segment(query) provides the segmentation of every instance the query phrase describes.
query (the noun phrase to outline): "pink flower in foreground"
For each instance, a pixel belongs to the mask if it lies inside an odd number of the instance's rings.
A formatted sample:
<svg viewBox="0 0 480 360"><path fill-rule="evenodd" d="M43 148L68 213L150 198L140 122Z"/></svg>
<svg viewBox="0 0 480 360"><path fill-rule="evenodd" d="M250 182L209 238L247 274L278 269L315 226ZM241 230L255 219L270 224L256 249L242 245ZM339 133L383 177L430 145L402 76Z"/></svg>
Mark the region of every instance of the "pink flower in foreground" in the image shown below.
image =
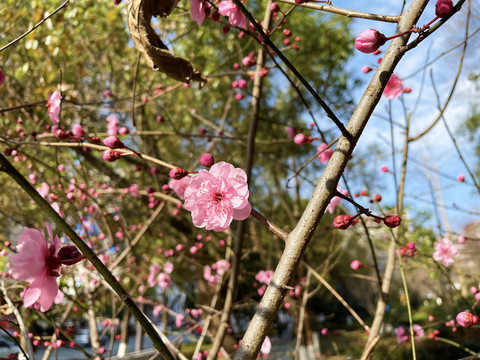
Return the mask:
<svg viewBox="0 0 480 360"><path fill-rule="evenodd" d="M457 246L453 244L451 240L443 238L434 243L435 251L432 258L436 261L442 261L443 265L447 267L454 263L453 257L455 257L459 254Z"/></svg>
<svg viewBox="0 0 480 360"><path fill-rule="evenodd" d="M238 220L244 220L251 214L251 206L248 200L249 193L246 174L242 169L236 168L231 164L224 162L218 162L211 167L209 171L205 170L200 170L197 175L192 177L189 184L184 193L185 201L184 207L192 213L193 224L198 227L216 231L223 231L228 229L233 219Z"/></svg>
<svg viewBox="0 0 480 360"><path fill-rule="evenodd" d="M179 180L175 180L173 179L169 181L168 186L176 193L179 198L183 200L185 191L188 186L190 182L190 177L185 177Z"/></svg>
<svg viewBox="0 0 480 360"><path fill-rule="evenodd" d="M332 149L323 150L328 146L326 143L322 143L317 149L317 152L321 152L318 156L318 160L323 163L327 163L330 159L333 154L333 153ZM323 152L320 151L324 150L323 151Z"/></svg>
<svg viewBox="0 0 480 360"><path fill-rule="evenodd" d="M402 94L403 90L403 83L401 79L395 74L392 73L391 77L388 81L386 86L383 92L383 95L389 100L393 100L395 99Z"/></svg>
<svg viewBox="0 0 480 360"><path fill-rule="evenodd" d="M199 26L202 24L206 16L206 9L210 8L211 6L209 3L203 0L190 0L191 6L190 13L191 19L197 22Z"/></svg>
<svg viewBox="0 0 480 360"><path fill-rule="evenodd" d="M262 344L260 351L264 358L268 357L269 354L271 350L272 346L270 338L267 336L266 336L264 341Z"/></svg>
<svg viewBox="0 0 480 360"><path fill-rule="evenodd" d="M83 259L81 255L74 246L64 246L58 251L59 240L57 235L53 239L53 234L49 225L47 223L47 229L50 240L48 241L42 233L38 230L25 227L18 240L17 248L17 253L11 259L13 264L12 277L17 280L30 282L24 293L24 307L30 307L38 302L42 312L47 311L51 306L59 290L56 278L60 276L60 267L62 264L71 265Z"/></svg>
<svg viewBox="0 0 480 360"><path fill-rule="evenodd" d="M372 53L377 50L380 46L384 45L387 39L383 34L378 31L374 29L368 29L360 33L355 42L355 47L360 51L364 53Z"/></svg>
<svg viewBox="0 0 480 360"><path fill-rule="evenodd" d="M49 95L47 105L47 109L48 107L47 113L50 118L51 122L55 125L59 124L60 121L59 116L61 108L61 101L62 97L60 93L61 92L55 91Z"/></svg>
<svg viewBox="0 0 480 360"><path fill-rule="evenodd" d="M231 1L222 1L218 6L218 11L221 15L229 17L229 21L232 26L237 26L243 29L247 29L247 22L245 17L238 7Z"/></svg>

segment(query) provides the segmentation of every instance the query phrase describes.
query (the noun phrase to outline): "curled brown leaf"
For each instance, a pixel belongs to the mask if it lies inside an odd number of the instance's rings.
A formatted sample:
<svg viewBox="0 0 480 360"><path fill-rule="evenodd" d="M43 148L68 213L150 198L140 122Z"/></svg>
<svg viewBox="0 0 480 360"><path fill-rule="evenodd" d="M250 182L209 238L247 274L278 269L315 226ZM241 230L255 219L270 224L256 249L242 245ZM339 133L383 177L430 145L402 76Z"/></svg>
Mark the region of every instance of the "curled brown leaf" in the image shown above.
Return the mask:
<svg viewBox="0 0 480 360"><path fill-rule="evenodd" d="M173 55L155 32L150 23L152 16L157 16L166 17L171 13L179 0L131 0L127 6L127 21L131 36L136 47L143 55L146 60L148 65L154 70L159 71L176 80L181 82L188 83L195 81L200 82L202 87L208 81L203 77L199 71L194 69L192 65L186 60Z"/></svg>

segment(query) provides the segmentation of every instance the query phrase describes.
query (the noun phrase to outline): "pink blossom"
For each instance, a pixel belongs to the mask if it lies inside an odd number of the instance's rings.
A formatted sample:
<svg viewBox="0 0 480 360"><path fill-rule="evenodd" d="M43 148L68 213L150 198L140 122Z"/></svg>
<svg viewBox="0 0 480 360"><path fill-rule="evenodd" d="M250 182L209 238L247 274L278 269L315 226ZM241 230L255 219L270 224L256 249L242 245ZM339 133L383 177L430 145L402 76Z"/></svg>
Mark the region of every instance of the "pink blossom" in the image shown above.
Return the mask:
<svg viewBox="0 0 480 360"><path fill-rule="evenodd" d="M389 172L389 170L387 166L382 166L381 169L381 171L385 173Z"/></svg>
<svg viewBox="0 0 480 360"><path fill-rule="evenodd" d="M309 144L313 141L313 138L312 137L308 137L302 133L298 133L294 138L294 143L298 145L302 145Z"/></svg>
<svg viewBox="0 0 480 360"><path fill-rule="evenodd" d="M49 95L47 105L47 109L48 107L47 113L50 118L51 122L55 125L59 124L60 121L59 116L61 108L61 101L62 97L60 93L56 89L54 92Z"/></svg>
<svg viewBox="0 0 480 360"><path fill-rule="evenodd" d="M402 326L400 326L394 330L397 337L398 344L408 341L410 331L406 328ZM421 340L425 335L424 329L419 325L418 324L414 324L412 325L413 329L413 335L416 341L417 340Z"/></svg>
<svg viewBox="0 0 480 360"><path fill-rule="evenodd" d="M403 90L403 83L401 79L395 74L392 73L391 77L389 79L383 92L383 95L389 100L393 100L395 99L402 94Z"/></svg>
<svg viewBox="0 0 480 360"><path fill-rule="evenodd" d="M173 179L169 181L168 186L176 193L179 198L183 200L185 191L188 186L190 182L190 177L185 177L179 180L173 180Z"/></svg>
<svg viewBox="0 0 480 360"><path fill-rule="evenodd" d="M170 262L166 262L164 265L164 272L168 274L171 274L173 272L174 268L174 264Z"/></svg>
<svg viewBox="0 0 480 360"><path fill-rule="evenodd" d="M230 267L230 263L227 261L223 259L219 260L213 265L215 265L215 269L218 275L222 276L223 275L227 272Z"/></svg>
<svg viewBox="0 0 480 360"><path fill-rule="evenodd" d="M286 128L287 136L291 139L295 137L296 131L293 127L287 126Z"/></svg>
<svg viewBox="0 0 480 360"><path fill-rule="evenodd" d="M336 196L332 198L328 206L327 207L327 211L332 214L333 214L334 211L336 206L339 205L342 199L342 198ZM344 195L348 195L348 191L346 190L340 190L338 187L337 190Z"/></svg>
<svg viewBox="0 0 480 360"><path fill-rule="evenodd" d="M84 132L83 127L79 124L74 124L72 127L72 134L77 137L82 137L84 136Z"/></svg>
<svg viewBox="0 0 480 360"><path fill-rule="evenodd" d="M453 257L455 257L459 254L457 246L452 243L452 241L446 238L442 238L434 243L435 251L432 258L436 261L442 261L443 265L447 267L454 263Z"/></svg>
<svg viewBox="0 0 480 360"><path fill-rule="evenodd" d="M177 314L175 320L176 325L178 328L182 326L182 322L184 318L184 315L182 314Z"/></svg>
<svg viewBox="0 0 480 360"><path fill-rule="evenodd" d="M218 11L221 15L229 17L229 21L232 26L237 26L243 29L247 29L247 22L245 17L238 7L231 1L222 1L218 6Z"/></svg>
<svg viewBox="0 0 480 360"><path fill-rule="evenodd" d="M165 273L160 273L158 276L157 280L159 287L160 287L165 290L169 288L171 284L171 279L169 275Z"/></svg>
<svg viewBox="0 0 480 360"><path fill-rule="evenodd" d="M363 267L364 266L361 262L357 260L353 260L350 265L350 267L354 270L358 270L358 269Z"/></svg>
<svg viewBox="0 0 480 360"><path fill-rule="evenodd" d="M466 238L464 234L460 234L457 239L458 243L460 244L464 244L466 242Z"/></svg>
<svg viewBox="0 0 480 360"><path fill-rule="evenodd" d="M332 149L330 149L324 150L328 146L326 143L322 143L317 149L317 152L321 152L322 150L324 151L318 155L318 160L323 163L327 163L330 159L333 154L333 153Z"/></svg>
<svg viewBox="0 0 480 360"><path fill-rule="evenodd" d="M266 336L263 343L262 344L260 351L263 356L263 357L267 358L271 350L272 346L270 338L267 336Z"/></svg>
<svg viewBox="0 0 480 360"><path fill-rule="evenodd" d="M191 18L192 20L197 21L199 27L202 24L206 16L206 12L204 12L212 6L206 1L202 0L190 0L191 6L190 12Z"/></svg>
<svg viewBox="0 0 480 360"><path fill-rule="evenodd" d="M17 280L30 282L24 293L24 307L30 307L38 302L42 312L48 310L51 306L58 293L59 289L56 278L60 276L60 267L62 263L67 264L72 264L76 262L72 258L68 258L73 254L78 258L79 254L75 247L70 246L64 251L62 251L65 247L61 249L62 253L58 252L59 239L56 235L54 239L50 226L47 223L47 229L49 236L49 242L40 231L25 227L18 240L17 248L17 253L11 259L13 264L12 277ZM76 253L72 248L75 248Z"/></svg>
<svg viewBox="0 0 480 360"><path fill-rule="evenodd" d="M360 51L364 53L372 53L377 50L380 46L384 45L387 39L383 34L378 31L374 29L368 29L360 33L355 42L355 47Z"/></svg>
<svg viewBox="0 0 480 360"><path fill-rule="evenodd" d="M465 176L464 174L460 174L457 176L457 180L460 182L465 182Z"/></svg>
<svg viewBox="0 0 480 360"><path fill-rule="evenodd" d="M255 275L255 279L259 282L266 285L269 285L273 277L273 273L274 274L272 270L265 270L267 271L261 270Z"/></svg>
<svg viewBox="0 0 480 360"><path fill-rule="evenodd" d="M120 140L115 136L109 136L103 140L103 143L108 147L112 149L118 149L125 148L125 146L121 140Z"/></svg>
<svg viewBox="0 0 480 360"><path fill-rule="evenodd" d="M158 264L152 264L149 269L149 273L148 277L147 282L150 287L154 287L156 284L157 283L156 278L159 272L160 272L161 266Z"/></svg>
<svg viewBox="0 0 480 360"><path fill-rule="evenodd" d="M106 119L108 122L108 127L107 131L108 135L113 136L117 135L118 131L119 120L115 114L111 114L107 116Z"/></svg>
<svg viewBox="0 0 480 360"><path fill-rule="evenodd" d="M184 207L192 213L193 224L198 227L216 231L223 231L228 229L233 219L238 220L245 220L250 214L251 210L251 206L248 200L249 193L246 174L242 169L236 168L231 164L224 162L218 162L211 167L209 171L200 169L199 173L192 177L189 184L184 193L185 201Z"/></svg>

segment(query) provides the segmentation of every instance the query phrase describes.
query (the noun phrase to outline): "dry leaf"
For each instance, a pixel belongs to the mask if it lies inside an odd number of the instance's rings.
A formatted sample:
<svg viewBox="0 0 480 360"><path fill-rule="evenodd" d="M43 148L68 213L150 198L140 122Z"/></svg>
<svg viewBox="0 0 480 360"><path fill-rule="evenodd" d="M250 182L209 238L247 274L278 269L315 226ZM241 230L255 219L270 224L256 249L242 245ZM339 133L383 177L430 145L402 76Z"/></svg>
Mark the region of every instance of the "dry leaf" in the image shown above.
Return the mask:
<svg viewBox="0 0 480 360"><path fill-rule="evenodd" d="M148 65L154 70L159 71L176 80L181 82L188 83L193 80L200 82L202 87L208 81L201 76L200 72L195 70L187 60L174 56L163 43L155 32L150 23L152 16L159 16L166 17L171 13L179 0L131 0L127 6L127 21L131 36L137 49L142 53L146 60Z"/></svg>

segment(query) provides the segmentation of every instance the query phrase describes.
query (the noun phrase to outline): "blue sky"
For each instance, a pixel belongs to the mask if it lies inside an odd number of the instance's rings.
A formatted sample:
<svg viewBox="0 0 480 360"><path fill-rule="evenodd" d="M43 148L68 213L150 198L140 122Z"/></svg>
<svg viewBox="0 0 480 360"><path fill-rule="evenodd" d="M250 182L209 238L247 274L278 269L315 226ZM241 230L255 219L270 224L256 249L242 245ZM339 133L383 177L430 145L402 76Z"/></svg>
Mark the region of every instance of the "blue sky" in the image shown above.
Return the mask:
<svg viewBox="0 0 480 360"><path fill-rule="evenodd" d="M422 201L408 195L405 202L414 211L433 210L430 188L436 189L435 196L438 203L442 200L447 207L456 206L480 213L480 197L457 154L442 122L440 122L433 131L411 146L411 155L406 192L409 195L419 196ZM404 79L404 87L412 87L412 93L404 95L406 108L412 110L420 93L422 73L409 77L426 63L427 58L432 59L461 42L464 36L466 11L462 11L441 29L404 57L395 71L398 76ZM435 96L431 86L429 71L432 70L442 102L447 96L458 68L461 52L460 48L453 51L428 67L422 94L416 111L411 119L411 133L416 134L432 122L438 113ZM445 117L449 126L455 134L469 112L471 104L476 102L479 94L468 77L471 72L476 71L475 60L475 44L479 40L473 36L467 49L465 64L454 95L446 112ZM386 107L389 101L382 98L359 143L361 148L373 143L379 144L383 148L388 149L385 139L390 140L389 123L380 117L387 116ZM403 1L334 1L335 6L359 11L397 15L401 8ZM448 208L442 216L442 223L445 215L453 232L461 233L465 224L480 219L478 215L469 214ZM351 25L352 33L357 34L368 28L375 28L389 37L395 33L396 24L360 19L355 19ZM372 65L376 63L376 56L357 52L349 64L350 70L359 72L363 65ZM465 137L458 136L457 141L470 166L475 168L474 144L469 143ZM404 124L404 118L401 102L399 99L392 101L392 112L394 120ZM417 25L421 26L433 19L435 1L431 1ZM386 203L393 204L393 179L385 176L388 191L384 191ZM363 75L365 83L354 90L354 97L358 101L367 85L372 73ZM401 149L403 138L401 131L396 130L396 151ZM456 180L456 176L461 173L465 174L467 181L463 185ZM386 158L384 162L379 160L379 166L385 165L392 168L391 159ZM472 33L479 26L477 21L472 23L470 27ZM380 49L387 50L388 43ZM378 177L384 175L379 171Z"/></svg>

